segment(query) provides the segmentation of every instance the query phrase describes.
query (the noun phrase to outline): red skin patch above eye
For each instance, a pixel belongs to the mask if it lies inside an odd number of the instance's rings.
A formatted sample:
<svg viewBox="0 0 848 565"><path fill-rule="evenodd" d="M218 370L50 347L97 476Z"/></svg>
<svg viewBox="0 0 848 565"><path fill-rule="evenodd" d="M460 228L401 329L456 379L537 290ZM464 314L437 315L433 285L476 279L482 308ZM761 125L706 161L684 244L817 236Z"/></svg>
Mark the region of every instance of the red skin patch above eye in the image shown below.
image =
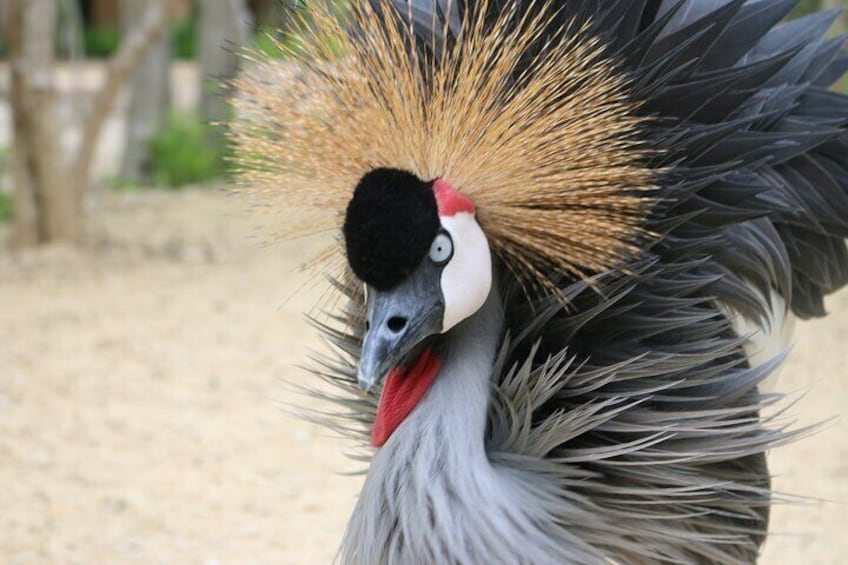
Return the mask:
<svg viewBox="0 0 848 565"><path fill-rule="evenodd" d="M439 216L446 217L450 217L462 212L467 212L473 214L476 212L476 207L470 198L456 190L449 182L444 179L437 179L434 183L433 188L436 198Z"/></svg>
<svg viewBox="0 0 848 565"><path fill-rule="evenodd" d="M421 355L412 367L405 371L396 367L390 371L386 379L382 392L375 421L372 430L372 445L379 448L385 444L396 429L406 418L422 399L435 378L440 366L440 359L428 347Z"/></svg>

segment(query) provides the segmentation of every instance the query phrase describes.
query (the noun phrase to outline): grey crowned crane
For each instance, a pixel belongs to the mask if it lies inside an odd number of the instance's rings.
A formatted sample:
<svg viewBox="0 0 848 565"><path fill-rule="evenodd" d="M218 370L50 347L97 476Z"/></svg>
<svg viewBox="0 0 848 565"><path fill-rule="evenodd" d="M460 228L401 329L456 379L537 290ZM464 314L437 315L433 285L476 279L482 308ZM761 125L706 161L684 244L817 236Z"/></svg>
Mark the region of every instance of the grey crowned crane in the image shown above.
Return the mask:
<svg viewBox="0 0 848 565"><path fill-rule="evenodd" d="M331 424L361 440L369 469L338 554L341 562L355 564L752 563L766 534L771 497L765 451L795 437L779 417L779 396L761 390L786 353L791 319L824 316L823 297L848 282L848 97L829 90L848 68L843 38L825 38L835 13L821 13L782 24L796 0L396 0L359 2L338 14L317 10L306 19L294 71L262 58L239 80L238 115L233 131L245 186L301 219L285 228L287 236L328 229L344 236L320 258L336 260L335 284L342 300L331 303L331 321L315 323L337 352L320 358L314 372L337 387L341 413Z"/></svg>

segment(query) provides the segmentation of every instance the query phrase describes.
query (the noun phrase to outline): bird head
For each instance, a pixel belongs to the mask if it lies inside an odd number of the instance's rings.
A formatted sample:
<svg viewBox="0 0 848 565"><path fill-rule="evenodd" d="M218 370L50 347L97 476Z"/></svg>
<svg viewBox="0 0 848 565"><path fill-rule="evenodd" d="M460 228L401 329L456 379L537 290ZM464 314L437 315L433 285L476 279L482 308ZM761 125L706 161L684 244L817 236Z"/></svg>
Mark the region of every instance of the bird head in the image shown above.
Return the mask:
<svg viewBox="0 0 848 565"><path fill-rule="evenodd" d="M337 229L341 218L348 265L367 293L367 327L358 364L359 384L369 390L384 382L371 442L379 446L423 398L438 371L440 357L456 328L484 306L493 288L493 256L505 288L516 281L526 296L556 296L558 281L591 277L639 256L646 237L645 219L653 208L656 173L648 164L655 151L643 139L648 119L632 95L631 78L606 51L603 40L593 35L591 22L574 21L556 25L559 2L536 0L538 11L507 10L493 22L484 8L450 17L451 33L462 40L442 41L435 32L418 38L410 21L417 11L382 9L411 3L355 2L339 17L318 7L300 33L296 66L261 60L237 80L236 119L230 129L242 186L260 198L261 207L285 211L283 238Z"/></svg>
<svg viewBox="0 0 848 565"><path fill-rule="evenodd" d="M399 394L407 408L394 410L396 418L406 415L423 395L437 368L438 359L431 346L434 337L447 333L482 307L492 289L492 255L486 236L477 221L475 204L444 179L425 181L411 173L395 169L381 168L370 172L361 179L347 208L343 229L348 260L352 270L367 287L367 330L363 342L357 379L363 389L369 390L390 375L383 395ZM385 421L385 433L390 434L394 424Z"/></svg>

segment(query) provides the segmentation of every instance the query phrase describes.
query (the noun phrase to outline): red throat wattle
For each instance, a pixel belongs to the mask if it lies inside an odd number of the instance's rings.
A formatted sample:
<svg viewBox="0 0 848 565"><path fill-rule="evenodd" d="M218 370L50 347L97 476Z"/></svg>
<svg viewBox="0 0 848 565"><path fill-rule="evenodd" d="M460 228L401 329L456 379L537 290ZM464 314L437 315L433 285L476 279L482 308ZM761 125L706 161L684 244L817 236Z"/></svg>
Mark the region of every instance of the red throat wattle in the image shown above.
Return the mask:
<svg viewBox="0 0 848 565"><path fill-rule="evenodd" d="M440 366L440 359L429 348L424 350L413 366L405 370L397 367L393 368L387 375L380 399L377 413L372 432L372 445L377 448L384 445L395 430L407 417L422 399L435 378Z"/></svg>

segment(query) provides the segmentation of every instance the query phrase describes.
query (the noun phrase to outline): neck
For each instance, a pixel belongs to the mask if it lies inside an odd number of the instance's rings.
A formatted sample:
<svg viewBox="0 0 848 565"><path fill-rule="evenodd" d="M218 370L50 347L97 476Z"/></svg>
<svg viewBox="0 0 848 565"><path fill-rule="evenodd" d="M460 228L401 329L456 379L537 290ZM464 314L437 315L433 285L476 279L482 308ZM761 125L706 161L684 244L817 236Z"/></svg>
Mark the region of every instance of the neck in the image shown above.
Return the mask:
<svg viewBox="0 0 848 565"><path fill-rule="evenodd" d="M531 525L520 535L516 535L516 525L533 522L524 512L527 496L520 473L493 465L487 456L485 438L492 369L503 329L503 311L499 294L494 290L481 310L449 333L438 376L420 403L373 458L362 492L350 520L341 551L343 563L444 563L503 562L509 554L527 558L531 552L545 550L545 544Z"/></svg>
<svg viewBox="0 0 848 565"><path fill-rule="evenodd" d="M482 495L479 490L492 482L493 470L486 456L485 437L491 373L503 323L502 307L498 294L493 291L483 308L446 335L439 373L423 399L374 456L361 494L350 521L342 549L345 563L417 563L426 555L430 562L452 562L444 557L444 549L437 546L457 534L457 521L465 505ZM465 556L460 562L472 562L473 554Z"/></svg>

